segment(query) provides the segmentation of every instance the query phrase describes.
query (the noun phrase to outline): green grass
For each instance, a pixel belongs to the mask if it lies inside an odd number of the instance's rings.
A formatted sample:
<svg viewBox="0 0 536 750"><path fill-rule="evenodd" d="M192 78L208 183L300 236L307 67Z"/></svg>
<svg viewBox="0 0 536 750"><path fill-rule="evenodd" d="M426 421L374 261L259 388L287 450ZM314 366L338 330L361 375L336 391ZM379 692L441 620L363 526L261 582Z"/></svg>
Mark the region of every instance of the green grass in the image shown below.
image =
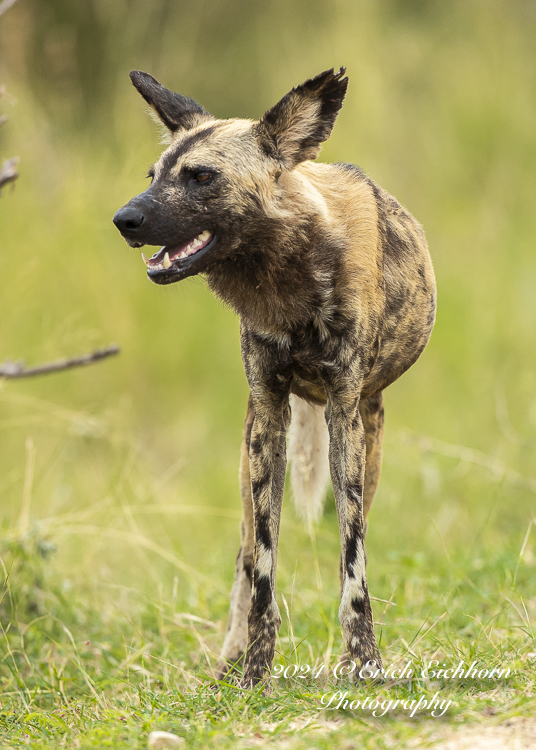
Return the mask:
<svg viewBox="0 0 536 750"><path fill-rule="evenodd" d="M455 3L342 2L310 4L271 2L245 6L217 1L211 12L179 2L157 45L140 20L141 6L124 18L98 7L104 36L95 48L109 67L108 93L80 125L89 90L78 92L68 34L58 20L44 48L55 85L43 83L28 61L32 35L41 29L38 8L20 2L2 19L0 79L11 94L0 102L10 121L0 131L2 156L21 156L21 178L0 197L1 298L0 359L25 359L28 365L118 342L121 356L90 368L33 380L0 382L0 553L5 581L0 607L0 737L4 748L145 747L150 730L174 730L196 748L259 746L275 741L285 748L418 747L472 723L493 726L535 713L536 435L536 262L534 253L536 172L533 9L523 2ZM450 708L440 719L399 709L376 718L365 710L320 710L322 695L339 688L331 680L275 680L272 694L245 693L230 684L212 688L209 675L223 638L239 533L238 459L247 389L240 359L237 320L195 279L163 290L147 283L141 259L124 245L110 221L115 209L146 186L143 173L159 152L157 136L125 74L130 67L145 67L221 116L258 116L291 86L322 69L347 64L351 83L347 101L321 158L356 162L419 217L427 232L438 280L440 310L432 340L418 364L386 393L386 436L382 477L367 536L368 575L378 633L386 666L411 660L417 672L432 659L455 666L460 660L511 669L508 679L402 681L344 687L354 699L412 700L439 692ZM283 620L275 665L335 665L343 649L338 621L338 531L332 496L313 543L294 516L289 496L283 508L277 591ZM79 57L85 79L98 73ZM181 28L181 45L170 30Z"/></svg>
<svg viewBox="0 0 536 750"><path fill-rule="evenodd" d="M159 728L182 735L191 747L234 746L236 736L252 739L287 739L286 747L342 747L358 733L364 747L388 747L419 734L425 737L460 721L492 721L534 714L534 646L530 620L534 618L530 571L523 555L504 552L482 558L465 553L454 560L428 549L411 554L389 550L381 572L370 563L372 592L392 603L374 602L385 665L410 663L415 678L358 686L323 674L317 679L292 678L275 680L271 695L244 692L231 685L212 686L210 674L223 633L226 603L219 576L205 581L202 571L186 571L178 560L173 581L163 581L149 594L114 582L67 580L50 570L54 554L44 537L29 532L24 540L7 543L3 557L9 575L2 606L2 620L11 624L3 636L2 724L7 746L55 747L78 740L77 747L143 747L148 732ZM276 675L291 664L334 667L342 648L337 618L335 574L320 591L305 570L306 561L300 560L293 569L282 566L279 587L283 624L277 646ZM356 701L369 696L380 702L430 700L438 691L446 713L439 719L422 710L413 720L403 708L375 717L369 711L322 709L322 697L340 690ZM432 659L450 666L477 662L480 668L510 669L508 679L422 679L422 671ZM333 524L323 523L318 535L318 547L336 548ZM304 534L287 519L283 536L304 548ZM85 519L56 520L54 536L61 538L62 524L72 528ZM136 531L138 551L143 551L143 533ZM116 544L125 543L121 530L115 531Z"/></svg>

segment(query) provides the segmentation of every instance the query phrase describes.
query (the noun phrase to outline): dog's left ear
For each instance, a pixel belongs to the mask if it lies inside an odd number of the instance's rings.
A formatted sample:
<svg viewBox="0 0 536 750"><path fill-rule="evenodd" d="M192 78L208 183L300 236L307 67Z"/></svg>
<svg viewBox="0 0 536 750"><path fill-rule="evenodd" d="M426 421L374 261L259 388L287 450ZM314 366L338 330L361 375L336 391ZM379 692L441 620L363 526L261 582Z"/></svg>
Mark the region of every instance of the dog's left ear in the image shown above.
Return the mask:
<svg viewBox="0 0 536 750"><path fill-rule="evenodd" d="M202 121L214 118L192 99L173 92L164 87L150 74L134 70L130 74L131 81L135 87L152 109L159 119L172 134L182 130L187 130L199 125Z"/></svg>
<svg viewBox="0 0 536 750"><path fill-rule="evenodd" d="M255 132L264 151L270 156L281 162L284 167L291 169L304 160L317 158L321 144L329 137L347 90L348 78L344 76L346 68L341 68L337 73L332 69L324 72L293 89L273 107L267 111L255 127Z"/></svg>

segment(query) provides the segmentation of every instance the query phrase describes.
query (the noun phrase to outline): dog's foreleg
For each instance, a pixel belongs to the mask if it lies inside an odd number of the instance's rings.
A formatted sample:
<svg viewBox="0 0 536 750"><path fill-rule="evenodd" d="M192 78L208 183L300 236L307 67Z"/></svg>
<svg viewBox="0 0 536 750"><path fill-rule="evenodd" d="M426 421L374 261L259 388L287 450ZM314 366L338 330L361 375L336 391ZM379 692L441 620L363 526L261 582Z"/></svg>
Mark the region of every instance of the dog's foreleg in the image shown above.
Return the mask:
<svg viewBox="0 0 536 750"><path fill-rule="evenodd" d="M330 436L330 467L336 502L341 540L341 566L342 594L339 614L349 658L364 665L371 661L381 668L381 660L374 632L373 619L366 578L366 563L364 541L363 497L364 491L366 451L365 433L360 413L358 396L342 393L338 387L336 395L329 393L326 415Z"/></svg>
<svg viewBox="0 0 536 750"><path fill-rule="evenodd" d="M253 515L249 461L249 451L254 414L252 400L250 395L248 402L241 452L239 480L243 507L243 518L241 526L241 546L236 562L235 578L230 597L230 610L228 627L216 672L217 679L223 679L231 666L241 660L247 645L247 618L251 600L251 594L254 548Z"/></svg>
<svg viewBox="0 0 536 750"><path fill-rule="evenodd" d="M250 687L269 676L274 654L276 638L281 622L275 591L278 536L286 467L286 433L290 420L290 408L288 404L288 393L277 395L263 387L252 389L255 414L250 443L250 468L253 505L254 559L251 605L248 617L248 646L245 659L243 686Z"/></svg>

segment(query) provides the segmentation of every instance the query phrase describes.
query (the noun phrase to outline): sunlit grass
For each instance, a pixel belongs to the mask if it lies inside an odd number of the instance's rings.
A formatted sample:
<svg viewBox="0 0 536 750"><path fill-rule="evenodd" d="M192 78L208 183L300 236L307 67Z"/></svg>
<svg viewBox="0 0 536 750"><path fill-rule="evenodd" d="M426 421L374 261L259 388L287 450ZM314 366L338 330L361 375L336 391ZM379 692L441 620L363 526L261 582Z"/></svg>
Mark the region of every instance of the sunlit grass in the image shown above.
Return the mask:
<svg viewBox="0 0 536 750"><path fill-rule="evenodd" d="M57 410L57 416L71 424L99 429L99 439L106 445L103 469L109 484L108 493L70 509L37 518L28 498L41 489L31 482L32 443L28 443L20 517L4 527L2 559L6 581L0 610L2 622L2 718L9 746L56 747L58 742L81 742L80 747L139 746L150 731L160 728L176 732L196 748L215 743L232 746L235 737L292 738L293 747L342 745L357 729L372 748L413 737L417 727L424 738L455 720L532 716L534 672L533 522L522 528L520 518L507 535L502 521L476 508L431 507L443 478L450 477L449 488L470 493L473 488L492 495L532 492L531 482L493 457L461 446L401 432L387 443L387 456L397 453L395 464L386 459L386 481L392 473L406 493L415 492L429 505L424 516L404 523L404 507L388 485L369 535L369 576L378 633L386 667L410 664L416 678L360 687L328 678L343 651L338 621L337 530L332 506L315 533L322 584L316 580L311 542L287 506L283 519L279 573L279 596L283 621L274 668L326 666L317 679L302 679L287 669L288 678L276 680L271 696L241 694L233 685L212 689L211 673L223 638L239 513L227 503L206 504L201 497L188 495L177 465L161 475L108 425L109 437L93 415ZM426 699L439 692L446 711L440 720L421 712L417 724L402 708L374 718L369 711L319 710L324 695L347 692L353 701L372 696L381 703ZM476 662L480 668L510 669L508 679L429 680L418 677L432 659L449 667ZM87 468L85 456L71 470L78 480ZM88 435L67 436L63 439L85 444ZM503 529L498 547L498 523Z"/></svg>

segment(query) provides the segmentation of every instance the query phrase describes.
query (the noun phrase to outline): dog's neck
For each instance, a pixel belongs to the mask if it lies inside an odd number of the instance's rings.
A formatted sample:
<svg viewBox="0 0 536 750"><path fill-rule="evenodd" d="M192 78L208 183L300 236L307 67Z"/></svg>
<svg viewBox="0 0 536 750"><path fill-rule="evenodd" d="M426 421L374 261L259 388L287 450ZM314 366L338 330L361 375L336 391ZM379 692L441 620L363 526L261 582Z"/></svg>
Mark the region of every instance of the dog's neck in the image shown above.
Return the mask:
<svg viewBox="0 0 536 750"><path fill-rule="evenodd" d="M207 274L207 281L212 291L236 311L248 328L265 333L283 333L308 324L323 306L330 304L333 291L333 268L341 249L313 226L316 222L312 218L307 227L292 230L282 225L276 229L278 241L255 238L237 248L233 255L217 263ZM299 231L299 236L292 236Z"/></svg>

